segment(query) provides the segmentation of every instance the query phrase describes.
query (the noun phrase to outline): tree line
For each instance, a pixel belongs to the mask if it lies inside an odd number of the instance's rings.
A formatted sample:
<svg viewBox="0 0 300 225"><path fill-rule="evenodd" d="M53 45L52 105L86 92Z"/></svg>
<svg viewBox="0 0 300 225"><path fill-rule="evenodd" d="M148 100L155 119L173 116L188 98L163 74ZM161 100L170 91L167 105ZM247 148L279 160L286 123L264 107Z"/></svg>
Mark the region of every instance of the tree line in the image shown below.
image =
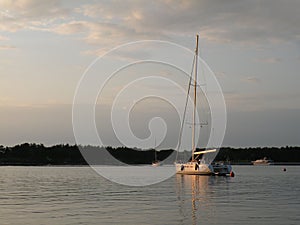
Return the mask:
<svg viewBox="0 0 300 225"><path fill-rule="evenodd" d="M135 148L119 147L114 148L112 147L83 146L64 144L55 145L47 147L42 144L28 143L24 143L11 147L7 147L0 145L0 165L87 165L87 163L82 155L82 151L88 154L95 156L93 160L89 163L102 165L103 164L114 164L110 158L115 158L125 164L150 164L154 161L155 149L150 149L144 150ZM276 163L300 163L300 147L284 146L286 147L266 147L244 148L237 148L225 147L221 148L215 160L216 161L228 161L234 164L249 164L254 160L266 157L273 160ZM156 151L157 159L162 161L166 159L167 163L174 163L176 156L176 152L170 148L166 150ZM108 157L108 154L112 155L114 157Z"/></svg>

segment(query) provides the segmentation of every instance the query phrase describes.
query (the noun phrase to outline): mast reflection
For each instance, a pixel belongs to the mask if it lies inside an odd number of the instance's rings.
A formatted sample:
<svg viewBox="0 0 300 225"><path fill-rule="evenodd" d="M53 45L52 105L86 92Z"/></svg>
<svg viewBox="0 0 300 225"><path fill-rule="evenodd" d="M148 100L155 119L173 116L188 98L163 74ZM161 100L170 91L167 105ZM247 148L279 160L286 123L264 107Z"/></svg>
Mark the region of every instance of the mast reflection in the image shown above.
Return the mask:
<svg viewBox="0 0 300 225"><path fill-rule="evenodd" d="M207 176L190 175L186 176L177 174L176 177L176 188L180 214L182 215L182 219L181 224L194 224L192 225L200 224L203 219L207 220L212 222L213 218L212 218L215 213L215 208L211 200L213 192L213 185L215 181L215 177Z"/></svg>

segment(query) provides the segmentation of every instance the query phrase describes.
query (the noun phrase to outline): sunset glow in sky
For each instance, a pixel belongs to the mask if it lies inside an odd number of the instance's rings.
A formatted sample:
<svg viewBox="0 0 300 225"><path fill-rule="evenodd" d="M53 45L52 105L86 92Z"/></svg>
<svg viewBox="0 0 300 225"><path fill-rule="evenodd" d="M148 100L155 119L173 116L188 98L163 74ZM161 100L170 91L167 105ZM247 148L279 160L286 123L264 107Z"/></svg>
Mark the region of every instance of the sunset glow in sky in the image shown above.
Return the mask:
<svg viewBox="0 0 300 225"><path fill-rule="evenodd" d="M72 128L72 103L77 84L85 70L94 59L115 47L128 42L144 40L160 40L173 42L193 50L195 43L195 34L200 33L200 55L215 73L222 88L227 106L228 118L227 129L223 146L273 146L300 145L300 22L300 1L294 0L281 1L277 0L232 0L226 1L218 0L172 1L168 0L154 1L124 1L42 0L0 0L0 145L12 145L24 142L35 142L49 145L59 143L74 143ZM139 57L143 52L135 51L125 57Z"/></svg>

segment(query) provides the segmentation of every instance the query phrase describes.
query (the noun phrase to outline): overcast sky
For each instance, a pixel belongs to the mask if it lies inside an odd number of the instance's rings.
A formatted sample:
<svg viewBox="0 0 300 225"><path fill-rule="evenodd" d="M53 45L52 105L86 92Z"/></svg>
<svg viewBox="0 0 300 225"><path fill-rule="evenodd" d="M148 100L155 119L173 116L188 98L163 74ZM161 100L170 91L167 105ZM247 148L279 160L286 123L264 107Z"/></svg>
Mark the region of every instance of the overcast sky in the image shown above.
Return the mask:
<svg viewBox="0 0 300 225"><path fill-rule="evenodd" d="M223 91L227 108L228 120L224 146L273 146L300 145L300 22L300 1L296 0L244 0L146 1L103 1L17 0L0 0L0 145L12 145L24 142L35 142L49 145L57 143L74 143L72 128L72 104L76 87L85 70L94 59L115 47L128 42L146 40L160 40L174 42L193 51L195 44L195 33L200 34L200 55L215 73ZM123 53L122 57L138 58L148 56L139 50ZM106 133L106 144L119 144ZM164 146L174 147L174 135ZM137 131L142 128L132 126ZM173 129L178 130L178 123Z"/></svg>

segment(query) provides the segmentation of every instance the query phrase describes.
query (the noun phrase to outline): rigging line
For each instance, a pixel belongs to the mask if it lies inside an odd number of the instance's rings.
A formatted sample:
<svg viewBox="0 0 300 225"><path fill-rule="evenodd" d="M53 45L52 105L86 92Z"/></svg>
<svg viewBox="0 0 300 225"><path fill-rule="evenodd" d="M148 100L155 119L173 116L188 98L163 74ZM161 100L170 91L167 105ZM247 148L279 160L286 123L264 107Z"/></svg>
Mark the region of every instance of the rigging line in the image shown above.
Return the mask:
<svg viewBox="0 0 300 225"><path fill-rule="evenodd" d="M186 114L186 110L187 108L189 95L191 87L192 81L192 77L194 70L194 65L196 56L194 56L192 64L192 70L190 74L190 76L188 88L186 97L185 106L183 114L183 118L181 123L181 127L180 130L178 143L177 147L176 160L176 162L178 157L180 146L181 146L182 138L183 128Z"/></svg>

